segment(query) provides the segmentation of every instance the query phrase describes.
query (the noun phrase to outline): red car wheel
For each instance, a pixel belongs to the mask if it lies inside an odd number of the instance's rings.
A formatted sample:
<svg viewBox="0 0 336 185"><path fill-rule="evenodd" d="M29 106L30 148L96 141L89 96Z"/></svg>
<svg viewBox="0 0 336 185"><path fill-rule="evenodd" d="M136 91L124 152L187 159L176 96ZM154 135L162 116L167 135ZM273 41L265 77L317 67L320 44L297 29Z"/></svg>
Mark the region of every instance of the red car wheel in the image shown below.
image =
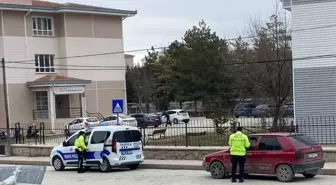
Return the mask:
<svg viewBox="0 0 336 185"><path fill-rule="evenodd" d="M217 161L213 162L210 166L210 172L213 178L217 179L221 179L225 177L225 168L223 164L224 163L218 162L220 161Z"/></svg>

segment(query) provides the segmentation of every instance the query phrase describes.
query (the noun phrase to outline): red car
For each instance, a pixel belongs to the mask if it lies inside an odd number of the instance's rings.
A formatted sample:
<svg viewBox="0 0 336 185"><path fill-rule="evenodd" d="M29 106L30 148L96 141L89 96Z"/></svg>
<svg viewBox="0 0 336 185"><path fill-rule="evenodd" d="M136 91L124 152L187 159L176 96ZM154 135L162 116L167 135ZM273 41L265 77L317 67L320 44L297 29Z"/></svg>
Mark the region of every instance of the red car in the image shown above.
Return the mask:
<svg viewBox="0 0 336 185"><path fill-rule="evenodd" d="M251 147L247 149L246 157L245 170L245 174L255 174L276 175L279 181L286 182L292 181L295 174L301 174L308 178L312 178L316 176L318 172L318 170L324 167L325 162L323 158L323 151L321 146L317 142L306 136L298 134L280 133L266 133L264 134L254 134L249 136ZM210 172L213 178L220 179L228 176L231 172L231 166L229 150L225 150L206 155L203 161L203 166L206 171ZM240 171L237 168L237 173Z"/></svg>

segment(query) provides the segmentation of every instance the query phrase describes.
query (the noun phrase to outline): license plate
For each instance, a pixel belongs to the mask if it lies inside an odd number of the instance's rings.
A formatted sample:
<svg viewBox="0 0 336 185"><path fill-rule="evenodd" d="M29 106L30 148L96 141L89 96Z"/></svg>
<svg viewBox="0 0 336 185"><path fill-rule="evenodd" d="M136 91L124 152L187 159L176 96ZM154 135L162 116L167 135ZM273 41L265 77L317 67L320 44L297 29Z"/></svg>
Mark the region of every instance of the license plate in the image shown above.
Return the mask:
<svg viewBox="0 0 336 185"><path fill-rule="evenodd" d="M315 158L319 155L316 153L310 153L309 155L308 153L308 158Z"/></svg>
<svg viewBox="0 0 336 185"><path fill-rule="evenodd" d="M121 155L131 155L132 153L132 151L121 151Z"/></svg>

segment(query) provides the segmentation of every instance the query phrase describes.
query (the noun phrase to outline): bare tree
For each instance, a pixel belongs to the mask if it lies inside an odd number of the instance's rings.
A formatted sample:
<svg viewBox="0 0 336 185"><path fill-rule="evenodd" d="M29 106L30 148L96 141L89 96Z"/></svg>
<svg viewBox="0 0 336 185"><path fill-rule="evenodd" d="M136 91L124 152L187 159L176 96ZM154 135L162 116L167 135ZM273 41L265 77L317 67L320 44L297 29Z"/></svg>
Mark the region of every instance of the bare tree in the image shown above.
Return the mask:
<svg viewBox="0 0 336 185"><path fill-rule="evenodd" d="M142 105L143 102L148 103L149 100L148 99L155 90L153 84L155 84L155 80L149 71L148 67L144 66L145 67L135 66L134 68L130 69L129 79L132 81L133 87L135 91L136 96L139 105Z"/></svg>
<svg viewBox="0 0 336 185"><path fill-rule="evenodd" d="M265 26L261 26L260 21L255 21L250 24L249 34L251 37L251 43L253 47L250 59L245 59L246 64L243 69L247 79L263 92L265 96L272 97L274 101L275 109L275 113L272 127L277 128L280 114L280 109L291 93L292 87L292 57L290 44L291 42L291 36L288 27L286 16L282 18L277 4L275 13L270 18L269 22L267 22ZM253 64L249 64L249 62L253 62Z"/></svg>

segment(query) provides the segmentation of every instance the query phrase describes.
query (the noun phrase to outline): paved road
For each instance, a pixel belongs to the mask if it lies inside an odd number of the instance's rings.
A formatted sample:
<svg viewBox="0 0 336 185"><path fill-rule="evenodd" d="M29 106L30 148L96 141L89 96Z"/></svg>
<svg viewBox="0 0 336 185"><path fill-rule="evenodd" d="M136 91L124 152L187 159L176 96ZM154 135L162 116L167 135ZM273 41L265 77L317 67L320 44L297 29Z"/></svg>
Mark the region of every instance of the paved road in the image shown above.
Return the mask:
<svg viewBox="0 0 336 185"><path fill-rule="evenodd" d="M121 171L115 171L110 173L90 172L83 174L78 174L74 171L57 172L50 168L48 168L45 176L42 185L60 185L58 184L67 185L104 185L108 184L119 185L131 184L140 185L202 185L206 184L217 185L233 184L228 179L218 180L212 179L208 173L201 171L172 170L148 170L142 169L134 171L125 170ZM336 176L318 176L313 179L306 179L300 176L295 179L295 184L314 185L318 184L325 185L334 185L336 180ZM251 177L251 179L247 179L245 184L254 185L283 185L283 183L279 182L274 178Z"/></svg>

